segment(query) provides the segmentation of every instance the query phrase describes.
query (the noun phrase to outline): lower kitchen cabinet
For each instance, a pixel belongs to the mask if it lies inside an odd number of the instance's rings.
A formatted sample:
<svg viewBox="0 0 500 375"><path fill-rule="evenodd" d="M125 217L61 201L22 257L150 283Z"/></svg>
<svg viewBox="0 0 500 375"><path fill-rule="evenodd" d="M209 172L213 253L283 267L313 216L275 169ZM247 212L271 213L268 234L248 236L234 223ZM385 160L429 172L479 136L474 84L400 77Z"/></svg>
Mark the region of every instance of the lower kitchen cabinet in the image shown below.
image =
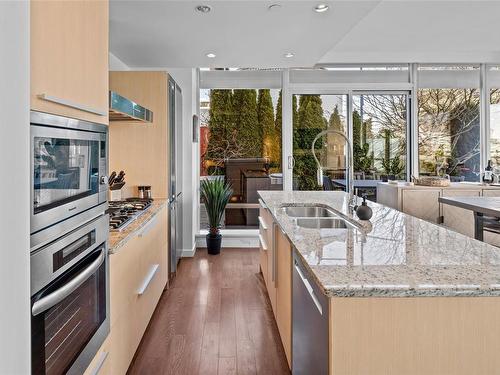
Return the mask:
<svg viewBox="0 0 500 375"><path fill-rule="evenodd" d="M292 336L292 248L286 237L278 227L275 234L277 236L275 241L276 247L277 272L276 279L276 319L278 328L289 366L291 366Z"/></svg>
<svg viewBox="0 0 500 375"><path fill-rule="evenodd" d="M164 207L124 245L114 253L110 255L110 333L105 343L109 353L106 359L106 366L96 373L105 374L121 375L126 373L163 291L166 285L168 276L167 263L168 258L167 225L167 209ZM91 363L98 363L102 348ZM91 365L87 371L93 369Z"/></svg>
<svg viewBox="0 0 500 375"><path fill-rule="evenodd" d="M274 223L272 216L268 209L261 207L259 215L260 229L259 235L260 245L260 266L265 282L271 305L288 363L291 368L292 352L292 251L290 243L287 238L281 231L278 225Z"/></svg>

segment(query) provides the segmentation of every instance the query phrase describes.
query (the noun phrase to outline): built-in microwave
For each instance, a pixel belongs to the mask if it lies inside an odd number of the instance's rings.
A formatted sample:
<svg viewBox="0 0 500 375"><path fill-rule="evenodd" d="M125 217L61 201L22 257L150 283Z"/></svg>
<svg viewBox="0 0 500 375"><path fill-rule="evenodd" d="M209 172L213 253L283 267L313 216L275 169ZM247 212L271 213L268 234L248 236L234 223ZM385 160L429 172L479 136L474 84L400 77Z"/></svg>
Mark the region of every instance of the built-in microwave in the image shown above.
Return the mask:
<svg viewBox="0 0 500 375"><path fill-rule="evenodd" d="M89 219L103 213L107 207L99 206L107 203L107 184L108 126L39 112L32 111L30 115L31 155L31 247L44 244L86 220L81 216L72 221L68 219L89 210L94 210L93 215L88 215Z"/></svg>
<svg viewBox="0 0 500 375"><path fill-rule="evenodd" d="M109 306L109 271L107 241L109 215L103 215L31 253L31 358L33 375L83 374L110 331Z"/></svg>

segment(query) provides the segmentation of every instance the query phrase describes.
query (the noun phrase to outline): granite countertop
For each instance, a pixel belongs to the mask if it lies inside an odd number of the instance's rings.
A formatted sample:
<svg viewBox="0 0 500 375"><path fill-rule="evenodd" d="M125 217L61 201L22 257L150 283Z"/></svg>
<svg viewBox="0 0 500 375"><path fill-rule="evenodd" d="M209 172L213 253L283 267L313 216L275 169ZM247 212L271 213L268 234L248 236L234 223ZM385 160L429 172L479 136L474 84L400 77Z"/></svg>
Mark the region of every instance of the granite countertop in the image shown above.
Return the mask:
<svg viewBox="0 0 500 375"><path fill-rule="evenodd" d="M328 297L413 297L452 296L500 296L500 249L439 226L376 203L368 202L374 213L369 222L359 220L351 215L347 207L348 194L341 192L308 192L259 191L259 195L270 210L274 218L292 244L309 273ZM330 229L308 229L299 227L283 210L283 206L312 205L317 204L330 208L339 215L353 223L353 227Z"/></svg>
<svg viewBox="0 0 500 375"><path fill-rule="evenodd" d="M109 252L112 254L118 250L137 234L137 232L153 219L161 210L167 203L167 199L155 199L152 203L151 207L121 231L117 232L111 231L109 235Z"/></svg>

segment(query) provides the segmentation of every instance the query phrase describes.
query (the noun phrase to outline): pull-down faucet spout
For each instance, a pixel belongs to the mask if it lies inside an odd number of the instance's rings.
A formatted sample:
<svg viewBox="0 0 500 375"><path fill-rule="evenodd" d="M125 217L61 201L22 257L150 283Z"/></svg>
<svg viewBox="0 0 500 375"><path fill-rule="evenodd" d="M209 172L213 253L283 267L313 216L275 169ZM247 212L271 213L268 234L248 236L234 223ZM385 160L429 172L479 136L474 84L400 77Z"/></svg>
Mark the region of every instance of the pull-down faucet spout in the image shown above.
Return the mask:
<svg viewBox="0 0 500 375"><path fill-rule="evenodd" d="M319 186L323 186L323 168L315 153L315 144L318 139L327 134L335 134L343 137L347 145L348 149L347 155L348 173L346 177L348 188L349 198L349 202L348 204L350 209L354 209L356 204L354 196L354 192L353 181L354 177L353 164L353 150L351 142L345 134L339 131L327 129L319 133L314 139L312 143L311 150L314 158L317 165L317 182Z"/></svg>

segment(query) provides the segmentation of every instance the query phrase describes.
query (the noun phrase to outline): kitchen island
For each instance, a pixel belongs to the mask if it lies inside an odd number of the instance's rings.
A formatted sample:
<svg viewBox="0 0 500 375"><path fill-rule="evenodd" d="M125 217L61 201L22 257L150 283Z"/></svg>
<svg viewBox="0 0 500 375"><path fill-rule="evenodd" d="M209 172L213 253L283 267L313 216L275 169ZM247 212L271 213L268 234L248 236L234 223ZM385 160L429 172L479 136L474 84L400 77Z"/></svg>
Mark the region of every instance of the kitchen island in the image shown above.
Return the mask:
<svg viewBox="0 0 500 375"><path fill-rule="evenodd" d="M500 254L497 248L442 227L375 203L368 203L373 210L371 222L358 221L348 210L348 195L342 192L267 192L261 191L262 204L272 217L273 223L289 242L296 264L305 273L301 277L310 283L311 304L326 300L328 305L318 309L323 317L328 316L328 335L322 345L328 348L328 374L494 374L500 367L500 359L497 353L500 346ZM306 228L298 225L298 219L290 216L283 207L304 205L323 207L332 211L346 225L324 228ZM300 355L300 343L295 343L304 333L296 332L296 327L307 326L312 320L295 322L296 301L293 301L293 338L292 365L294 373L305 373L296 362L296 347ZM293 298L297 296L298 278L293 277Z"/></svg>

